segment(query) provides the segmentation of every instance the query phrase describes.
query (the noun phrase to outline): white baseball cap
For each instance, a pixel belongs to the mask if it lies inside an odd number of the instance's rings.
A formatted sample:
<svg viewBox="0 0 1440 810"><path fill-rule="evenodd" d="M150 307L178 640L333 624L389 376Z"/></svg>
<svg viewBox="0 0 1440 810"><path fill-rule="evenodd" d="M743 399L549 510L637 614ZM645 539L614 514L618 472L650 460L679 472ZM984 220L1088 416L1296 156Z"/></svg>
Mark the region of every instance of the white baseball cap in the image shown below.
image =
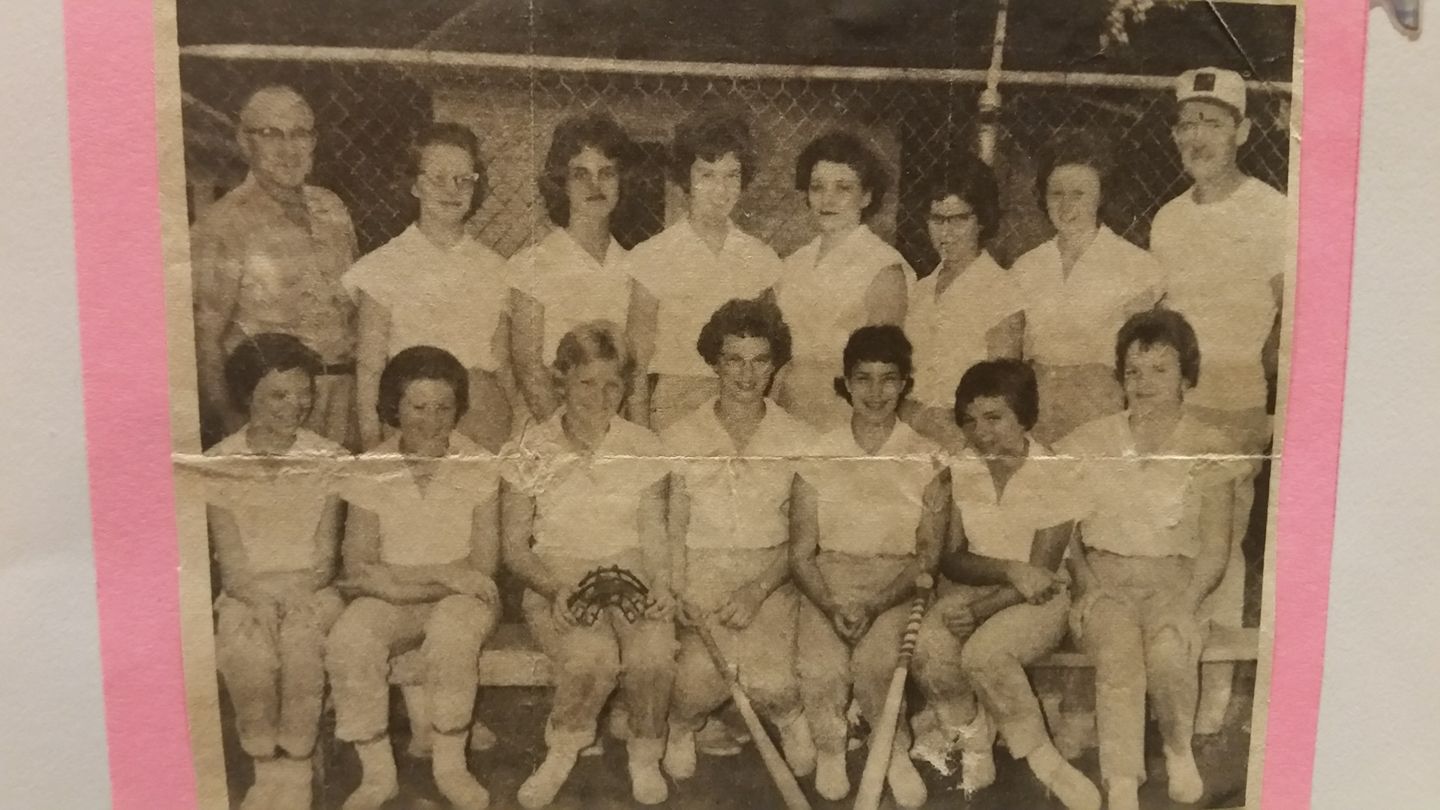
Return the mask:
<svg viewBox="0 0 1440 810"><path fill-rule="evenodd" d="M1177 103L1183 103L1190 100L1201 99L1214 101L1230 107L1242 118L1246 115L1246 86L1243 78L1235 71L1211 67L1188 70L1179 76L1176 82L1176 93Z"/></svg>

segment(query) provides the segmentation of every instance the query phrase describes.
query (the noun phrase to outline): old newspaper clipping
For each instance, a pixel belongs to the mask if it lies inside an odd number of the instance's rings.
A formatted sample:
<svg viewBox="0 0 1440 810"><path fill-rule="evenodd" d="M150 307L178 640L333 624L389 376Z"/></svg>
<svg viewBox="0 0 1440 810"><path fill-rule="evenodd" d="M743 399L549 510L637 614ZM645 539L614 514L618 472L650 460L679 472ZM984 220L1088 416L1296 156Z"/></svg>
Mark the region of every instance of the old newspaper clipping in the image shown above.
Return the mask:
<svg viewBox="0 0 1440 810"><path fill-rule="evenodd" d="M1257 806L1273 614L1271 488L1281 461L1294 264L1300 5L1278 0L527 0L317 3L157 0L159 91L184 645L195 766L204 808L363 810L437 808L924 808L1118 810Z"/></svg>

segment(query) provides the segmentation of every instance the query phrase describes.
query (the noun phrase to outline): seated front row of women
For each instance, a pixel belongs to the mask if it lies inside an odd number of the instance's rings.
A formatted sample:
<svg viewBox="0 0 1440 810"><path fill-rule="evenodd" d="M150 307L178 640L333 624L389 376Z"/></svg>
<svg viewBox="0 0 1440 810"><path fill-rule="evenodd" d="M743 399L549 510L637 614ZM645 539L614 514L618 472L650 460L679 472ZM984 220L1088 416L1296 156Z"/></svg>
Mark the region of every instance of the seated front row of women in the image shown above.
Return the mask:
<svg viewBox="0 0 1440 810"><path fill-rule="evenodd" d="M315 480L246 478L256 489L226 485L210 509L225 593L217 604L221 672L236 704L242 742L258 767L245 807L309 807L309 764L324 683L318 650L332 621L324 659L334 688L338 737L355 744L365 773L346 808L378 808L398 792L388 731L388 659L406 647L421 645L436 785L457 808L484 807L489 796L464 764L465 743L476 694L478 656L499 615L494 580L502 543L506 564L525 585L525 620L555 665L556 691L546 731L547 755L518 793L526 808L550 804L594 734L597 714L618 686L629 715L629 775L635 800L650 805L667 799L666 773L683 780L695 771L693 731L727 697L720 671L698 636L710 631L780 735L790 766L832 800L850 792L845 758L850 691L873 723L881 708L917 575L939 567L948 580L922 631L914 673L928 700L917 750L959 742L967 789L993 780L993 727L1067 808L1098 807L1095 787L1060 757L1047 737L1022 666L1060 643L1068 610L1076 637L1096 659L1103 768L1113 807L1125 808L1139 777L1146 686L1158 700L1172 795L1187 801L1202 791L1183 719L1198 673L1198 610L1228 543L1206 475L1162 460L1124 460L1125 469L1090 469L1082 486L1026 435L1039 411L1033 373L1013 360L981 363L963 375L955 415L977 453L942 467L936 447L896 417L912 381L911 345L897 326L864 327L849 337L836 390L851 406L849 423L817 438L764 395L789 352L789 333L771 302L733 300L711 318L696 347L718 377L718 397L659 436L617 417L634 361L616 329L602 322L578 326L561 340L554 369L561 410L510 445L502 461L453 431L467 404L467 371L445 351L419 346L396 354L381 379L380 415L396 431L335 488ZM1069 452L1102 466L1137 449L1172 456L1215 451L1169 407L1198 372L1198 352L1174 313L1157 311L1133 317L1121 332L1118 366L1131 410L1078 431ZM236 392L250 391L251 424L217 450L250 454L328 451L298 429L314 364L298 341L289 354L268 346L232 357ZM589 617L572 604L585 573L613 565L633 572L652 600L639 613L610 606ZM897 804L923 805L927 788L909 759L909 727L902 721L886 775ZM331 582L340 494L349 504L340 589L354 600L344 610ZM307 509L264 509L279 488ZM1143 505L1120 489L1141 487ZM1073 583L1059 570L1068 552Z"/></svg>

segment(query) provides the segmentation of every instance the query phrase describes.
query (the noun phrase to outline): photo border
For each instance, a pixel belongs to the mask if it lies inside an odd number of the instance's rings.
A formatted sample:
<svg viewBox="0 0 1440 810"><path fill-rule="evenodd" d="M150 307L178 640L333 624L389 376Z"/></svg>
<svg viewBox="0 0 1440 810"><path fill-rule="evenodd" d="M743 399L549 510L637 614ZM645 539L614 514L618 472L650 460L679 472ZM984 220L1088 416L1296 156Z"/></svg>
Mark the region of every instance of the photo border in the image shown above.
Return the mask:
<svg viewBox="0 0 1440 810"><path fill-rule="evenodd" d="M179 109L162 108L156 92L156 27L173 37L174 19L157 20L157 7L146 0L66 1L64 5L80 327L102 664L113 806L117 810L197 807L197 782L188 729L181 648L180 563L172 467L171 359L166 346L165 275L161 238L159 122ZM1270 810L1308 807L1320 694L1347 334L1350 280L1367 6L1350 0L1310 0L1305 5L1299 238L1284 449L1276 515L1274 640L1260 806Z"/></svg>

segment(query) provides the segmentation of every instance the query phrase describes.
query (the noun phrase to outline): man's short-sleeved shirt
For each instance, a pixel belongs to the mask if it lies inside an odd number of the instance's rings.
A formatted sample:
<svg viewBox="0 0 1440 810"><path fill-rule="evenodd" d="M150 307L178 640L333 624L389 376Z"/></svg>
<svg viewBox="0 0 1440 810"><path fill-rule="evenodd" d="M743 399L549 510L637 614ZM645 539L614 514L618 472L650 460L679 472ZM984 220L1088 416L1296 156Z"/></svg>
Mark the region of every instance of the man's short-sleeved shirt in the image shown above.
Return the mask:
<svg viewBox="0 0 1440 810"><path fill-rule="evenodd" d="M206 503L228 510L236 521L250 569L259 573L312 570L318 563L315 536L328 498L339 493L337 459L347 453L341 446L304 428L298 430L293 445L283 456L260 455L248 443L248 424L204 452L206 457L226 460L206 466Z"/></svg>
<svg viewBox="0 0 1440 810"><path fill-rule="evenodd" d="M563 432L563 406L547 421L529 429L502 451L505 461L504 475L507 484L534 499L533 549L536 553L586 560L608 558L640 547L639 508L643 494L669 473L662 445L655 433L615 416L599 446L589 453L576 452Z"/></svg>
<svg viewBox="0 0 1440 810"><path fill-rule="evenodd" d="M926 505L924 493L942 469L937 445L899 420L879 451L870 455L856 443L848 419L845 424L819 437L801 476L813 486L818 496L819 549L863 556L906 556L915 554L917 544L916 532Z"/></svg>
<svg viewBox="0 0 1440 810"><path fill-rule="evenodd" d="M356 239L350 215L339 198L328 190L312 186L303 188L303 209L290 213L251 176L208 209L195 224L191 233L192 269L201 290L238 285L238 296L223 337L225 350L230 351L246 337L268 332L288 333L300 339L330 364L354 359L354 306L341 281L356 254ZM204 309L209 302L200 300L196 305Z"/></svg>
<svg viewBox="0 0 1440 810"><path fill-rule="evenodd" d="M716 399L712 399L664 431L662 437L667 452L675 459L673 472L684 477L689 503L689 520L685 544L691 548L754 549L776 547L789 540L789 505L793 479L799 468L799 459L813 452L815 436L810 426L785 412L774 401L765 401L765 414L744 448L738 450L716 413Z"/></svg>
<svg viewBox="0 0 1440 810"><path fill-rule="evenodd" d="M973 263L958 274L943 292L937 295L938 271L917 282L911 289L904 330L914 346L915 388L911 395L926 405L948 407L953 405L955 388L964 372L972 365L989 357L988 335L991 330L1024 308L1019 286L1011 273L1000 267L988 253L982 252Z"/></svg>
<svg viewBox="0 0 1440 810"><path fill-rule="evenodd" d="M346 478L343 494L347 502L375 514L380 524L380 561L388 565L442 565L465 560L471 553L475 509L498 496L499 463L496 457L458 432L451 433L447 457L424 461L432 466L427 480L421 481L400 453L398 433L358 458Z"/></svg>
<svg viewBox="0 0 1440 810"><path fill-rule="evenodd" d="M1203 359L1199 384L1186 396L1189 403L1224 410L1242 410L1264 406L1268 395L1261 355L1278 311L1272 285L1276 278L1284 279L1294 238L1290 208L1287 197L1258 179L1248 178L1226 199L1204 204L1195 202L1193 188L1167 203L1155 217L1151 232L1151 248L1165 272L1165 306L1184 315L1196 332Z"/></svg>
<svg viewBox="0 0 1440 810"><path fill-rule="evenodd" d="M1236 451L1220 432L1187 415L1181 417L1162 451L1144 456L1137 451L1127 412L1120 412L1082 425L1056 445L1056 453L1073 458L1085 503L1081 521L1083 542L1088 547L1126 556L1148 557L1171 556L1196 557L1200 550L1199 521L1202 493L1211 487L1230 486L1247 469L1244 461L1233 456Z"/></svg>
<svg viewBox="0 0 1440 810"><path fill-rule="evenodd" d="M636 281L658 300L658 319L655 350L649 370L660 374L710 376L710 369L695 349L700 330L718 308L733 298L753 299L775 285L783 267L777 254L764 242L732 225L718 254L710 249L686 218L634 248L630 255L631 271Z"/></svg>
<svg viewBox="0 0 1440 810"><path fill-rule="evenodd" d="M563 228L555 228L540 241L514 255L507 264L510 286L536 300L544 309L543 356L547 363L553 361L560 339L571 329L583 323L602 319L611 321L623 330L627 322L632 280L629 274L628 252L612 238L602 265Z"/></svg>
<svg viewBox="0 0 1440 810"><path fill-rule="evenodd" d="M968 452L956 459L950 468L953 503L958 510L969 549L974 554L1000 560L1026 562L1030 560L1036 532L1076 520L1083 511L1072 464L1051 454L1038 442L1031 439L1025 460L1006 483L1003 493L997 494L994 480L984 459Z"/></svg>
<svg viewBox="0 0 1440 810"><path fill-rule="evenodd" d="M1025 355L1032 360L1049 366L1113 365L1116 335L1130 314L1151 307L1160 298L1162 279L1157 262L1145 251L1101 225L1093 241L1066 275L1062 269L1061 254L1054 238L1020 257L1012 268L1023 294L1025 310Z"/></svg>
<svg viewBox="0 0 1440 810"><path fill-rule="evenodd" d="M499 366L492 345L499 324L509 304L509 289L503 257L467 234L449 248L437 245L413 224L395 238L358 260L341 281L353 296L362 291L388 310L390 321L388 353L392 357L404 349L418 345L429 345L450 351L466 368L493 371Z"/></svg>

